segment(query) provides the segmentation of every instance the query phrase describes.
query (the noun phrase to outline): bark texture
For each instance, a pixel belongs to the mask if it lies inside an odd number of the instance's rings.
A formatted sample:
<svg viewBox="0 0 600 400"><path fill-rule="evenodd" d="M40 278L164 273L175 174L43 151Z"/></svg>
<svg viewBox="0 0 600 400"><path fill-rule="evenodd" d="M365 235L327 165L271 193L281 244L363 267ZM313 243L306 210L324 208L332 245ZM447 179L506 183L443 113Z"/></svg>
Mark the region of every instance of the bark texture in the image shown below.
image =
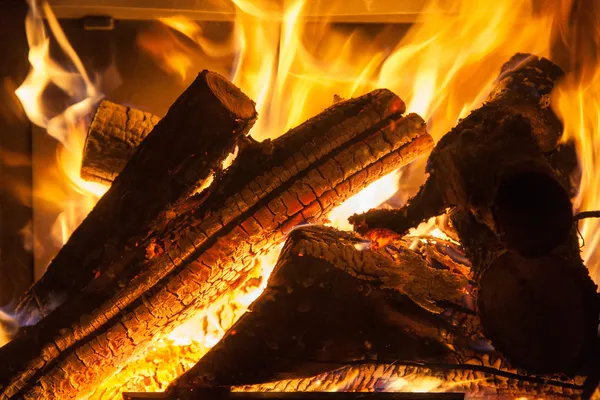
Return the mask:
<svg viewBox="0 0 600 400"><path fill-rule="evenodd" d="M587 371L598 353L597 327L599 307L595 286L581 260L570 197L576 190L569 176L575 163L571 146L557 146L562 129L560 123L550 108L549 97L555 81L562 76L560 69L548 60L526 55L515 55L503 68L495 86L484 105L473 112L438 142L428 161L429 178L416 197L400 210L377 210L352 218L357 230L381 237L380 229L389 229L402 234L422 221L454 207L453 224L471 260L479 291L479 310L484 332L513 364L535 373L573 373Z"/></svg>
<svg viewBox="0 0 600 400"><path fill-rule="evenodd" d="M249 131L257 116L253 102L236 87L220 75L205 70L177 100L164 118L146 138L109 189L82 223L72 234L69 240L50 264L45 274L30 289L17 307L17 312L36 320L48 314L59 303L78 293L104 271L104 267L119 260L128 249L134 248L146 237L152 233L150 225L159 216L203 186L223 159L234 149L239 139Z"/></svg>
<svg viewBox="0 0 600 400"><path fill-rule="evenodd" d="M318 226L297 228L289 236L265 291L217 345L190 370L171 384L168 392L172 397L186 399L201 388L239 387L233 390L311 391L328 390L400 390L401 379L416 391L426 378L438 390L459 391L486 397L503 395L520 396L540 395L573 398L581 393L582 379L574 380L533 376L515 369L483 339L475 311L468 276L463 273L468 267L455 260L461 258L457 245L442 242L421 244L415 253L401 241L373 251L361 237Z"/></svg>
<svg viewBox="0 0 600 400"><path fill-rule="evenodd" d="M420 192L402 210L380 210L352 217L357 229L364 232L376 228L387 228L403 234L420 222L439 214L449 207L471 210L478 220L496 232L504 246L528 257L545 256L566 239L571 230L572 214L568 190L549 162L545 154L555 150L562 131L562 125L550 107L549 98L555 81L562 76L562 70L547 60L528 55L518 54L505 64L498 79L485 104L472 112L439 141L428 160L428 171L430 176Z"/></svg>
<svg viewBox="0 0 600 400"><path fill-rule="evenodd" d="M413 113L402 118L403 102L388 90L378 90L361 97L337 104L276 140L258 143L246 137L240 144L240 153L230 168L212 184L209 190L193 196L171 208L151 224L152 234L112 263L78 295L73 297L35 326L0 350L3 359L14 360L0 367L0 380L4 385L1 398L72 398L90 393L98 383L127 363L130 357L142 354L157 335L167 333L241 282L257 256L281 242L296 225L324 221L331 209L375 180L427 153L433 145L423 120Z"/></svg>
<svg viewBox="0 0 600 400"><path fill-rule="evenodd" d="M160 120L161 118L150 113L104 100L100 104L89 127L82 158L81 176L84 180L99 182L110 186L114 180L123 169L137 148Z"/></svg>

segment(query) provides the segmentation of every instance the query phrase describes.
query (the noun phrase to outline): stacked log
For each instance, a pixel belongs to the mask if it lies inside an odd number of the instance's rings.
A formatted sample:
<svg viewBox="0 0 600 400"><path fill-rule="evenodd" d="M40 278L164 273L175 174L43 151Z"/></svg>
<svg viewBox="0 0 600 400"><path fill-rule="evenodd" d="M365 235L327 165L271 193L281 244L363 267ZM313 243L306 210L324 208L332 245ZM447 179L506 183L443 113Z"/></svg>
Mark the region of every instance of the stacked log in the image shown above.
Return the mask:
<svg viewBox="0 0 600 400"><path fill-rule="evenodd" d="M197 185L180 186L182 195L156 212L145 226L125 240L128 246L107 249L103 241L88 236L86 244L67 245L55 259L52 275L54 282L70 275L65 271L61 274L55 271L72 269L72 264L61 263L75 247L78 253L97 254L93 270L78 274L76 284L63 283L57 287L68 287L68 299L31 329L26 329L0 352L3 360L11 360L0 367L1 398L72 398L89 394L104 378L114 373L133 357L143 353L158 335L165 334L194 315L220 296L240 284L257 257L282 241L296 225L324 221L331 209L372 182L426 153L432 146L431 137L426 133L424 121L414 113L403 117L404 105L397 96L386 90L377 90L364 96L339 103L275 140L260 143L241 135L235 143L241 149L232 166L216 177L211 185L197 194ZM179 108L186 105L180 98L168 114L145 139L105 196L111 196L115 185L123 185L123 174L132 174L131 163L148 155L146 142L164 140L166 120L186 119L190 116ZM183 169L176 167L169 172L187 176L191 171L184 167L195 157L179 160ZM103 198L91 215L95 218L113 213L102 205ZM215 159L209 170L217 170L222 158ZM181 130L179 134L195 137L198 132ZM41 296L39 289L35 287L31 291ZM94 224L85 220L82 226Z"/></svg>
<svg viewBox="0 0 600 400"><path fill-rule="evenodd" d="M396 380L437 379L439 386L431 389L476 393L485 397L538 395L556 398L575 398L581 394L582 382L552 377L537 377L512 367L502 354L492 348L482 334L469 289L469 277L443 254L460 254L460 248L452 243L423 243L417 253L410 250L406 241L395 242L383 248L373 249L359 236L319 226L297 228L289 236L264 292L252 305L250 309L198 363L169 387L167 399L192 399L204 390L285 391L371 390L394 390ZM427 262L425 254L436 258Z"/></svg>
<svg viewBox="0 0 600 400"><path fill-rule="evenodd" d="M576 163L568 146L558 146L562 130L560 122L551 109L549 100L554 83L563 76L560 68L544 58L518 54L505 65L486 103L463 120L436 145L428 161L429 177L419 193L401 210L377 210L351 218L357 231L382 236L378 229L389 229L401 235L422 221L453 208L451 220L471 261L479 292L478 303L484 333L513 364L535 373L575 373L589 370L598 352L597 325L600 308L594 284L581 260L570 197L574 190L567 175Z"/></svg>

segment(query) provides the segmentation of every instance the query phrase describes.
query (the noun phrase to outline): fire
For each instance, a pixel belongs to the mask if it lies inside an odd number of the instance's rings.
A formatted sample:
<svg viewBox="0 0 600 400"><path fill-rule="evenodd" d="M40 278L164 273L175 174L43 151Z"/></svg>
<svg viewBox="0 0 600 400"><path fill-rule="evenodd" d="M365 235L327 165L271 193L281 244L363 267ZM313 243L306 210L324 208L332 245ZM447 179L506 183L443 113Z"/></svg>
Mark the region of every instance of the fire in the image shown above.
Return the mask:
<svg viewBox="0 0 600 400"><path fill-rule="evenodd" d="M218 41L207 37L202 26L180 17L163 18L156 28L138 35L138 44L165 70L185 83L201 68L212 68L227 76L256 102L260 118L251 133L256 140L276 137L332 104L335 97L350 98L380 87L387 87L405 100L409 112L417 112L428 121L429 131L437 140L471 110L480 104L503 62L517 51L549 56L554 15L540 14L529 1L507 0L492 3L473 0L431 1L422 12L423 18L403 36L391 25L374 35L361 28L352 29L331 23L325 18L306 22L305 17L318 5L302 0L291 0L276 8L270 1L232 0L237 10L230 37ZM64 208L54 228L56 240L63 243L106 190L104 186L83 181L79 175L87 119L102 96L62 31L48 4L32 2L26 23L32 68L25 82L16 92L32 122L46 129L60 144L57 163L62 173L36 194ZM157 341L153 349L105 383L92 398L110 398L121 391L163 390L173 378L190 367L214 345L262 292L279 253L279 248L256 258L256 268L246 282L191 321ZM564 119L567 137L575 139L583 167L581 192L577 200L577 209L600 209L599 190L594 175L597 169L595 132L600 122L600 76L599 72L562 86L557 99L557 109ZM390 205L405 197L406 181L415 189L423 180L421 165L416 168L392 172L331 212L329 219L337 228L348 229L347 216L369 209L389 200ZM589 267L596 272L600 258L592 254L600 238L597 220L586 220L580 225L585 241L584 254ZM69 98L69 106L61 112L53 114L46 110L42 95L49 86L59 87ZM432 391L443 383L415 379L391 382L390 389ZM43 22L44 18L69 62L68 68L59 64L49 56L50 37ZM431 221L412 232L416 235L427 233L445 237ZM175 351L184 361L180 366L171 361ZM223 164L226 168L233 160L234 154ZM394 10L395 2L389 2L390 11ZM559 12L549 7L547 12Z"/></svg>
<svg viewBox="0 0 600 400"><path fill-rule="evenodd" d="M101 95L92 82L79 58L69 43L51 9L47 3L38 4L32 0L26 22L26 31L30 47L29 58L31 69L25 81L15 92L30 120L35 124L46 129L49 135L58 141L57 165L59 173L54 173L55 169L49 169L47 176L42 177L42 183L33 194L43 204L48 204L43 208L63 208L53 227L51 241L59 247L66 242L71 233L89 212L107 188L99 184L84 181L79 175L82 153L86 131L86 121L97 102L101 99ZM50 111L44 101L44 94L48 88L58 88L68 98L68 106L58 113ZM69 61L68 67L58 64L50 55L50 37L54 38ZM51 32L46 32L45 20Z"/></svg>
<svg viewBox="0 0 600 400"><path fill-rule="evenodd" d="M565 141L572 140L575 144L579 160L581 180L578 194L575 201L575 211L600 210L600 184L597 179L600 168L600 142L597 137L600 129L600 67L597 51L600 40L600 11L596 8L586 9L579 6L575 8L572 1L564 0L561 12L558 16L556 26L558 44L566 48L566 57L568 57L567 74L566 78L556 91L553 106L564 123ZM582 246L582 256L595 282L600 281L600 257L595 250L600 243L600 219L584 219L579 224ZM572 20L578 21L572 24Z"/></svg>

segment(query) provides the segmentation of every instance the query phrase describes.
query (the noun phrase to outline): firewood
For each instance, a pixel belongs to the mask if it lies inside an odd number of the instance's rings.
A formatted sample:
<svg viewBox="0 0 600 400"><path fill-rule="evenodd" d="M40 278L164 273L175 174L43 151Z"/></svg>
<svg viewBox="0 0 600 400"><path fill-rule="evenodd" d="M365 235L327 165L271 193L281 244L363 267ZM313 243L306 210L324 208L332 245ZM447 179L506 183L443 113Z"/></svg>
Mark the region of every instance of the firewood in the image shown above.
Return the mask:
<svg viewBox="0 0 600 400"><path fill-rule="evenodd" d="M469 278L451 266L445 266L445 257L437 257L429 263L405 245L396 243L385 248L369 249L366 241L358 236L319 226L297 228L289 236L265 291L251 306L249 310L195 366L171 384L168 398L186 399L204 388L244 386L243 390L263 389L280 390L285 386L270 382L282 380L304 380L305 384L301 390L327 390L329 385L340 384L339 379L326 378L336 375L336 368L348 368L358 362L374 365L374 370L381 364L397 365L397 374L409 379L411 369L416 375L435 376L453 386L456 375L464 378L464 391L501 395L522 395L562 393L563 388L581 389L572 382L532 376L513 369L503 356L485 344L469 298ZM339 389L365 390L366 383L381 378L381 385L392 383L391 374L369 377L364 370L365 379L352 380L347 383L365 386ZM324 377L322 389L315 379L303 379L318 374ZM494 381L509 378L514 382L504 386ZM447 244L449 253L461 251L455 245ZM437 247L436 243L422 245L426 248Z"/></svg>
<svg viewBox="0 0 600 400"><path fill-rule="evenodd" d="M65 300L78 293L104 271L102 266L117 260L129 249L135 248L150 232L150 223L171 206L180 202L206 183L214 172L220 168L221 162L235 147L240 137L247 133L257 117L253 102L235 86L220 75L204 70L179 98L160 122L145 139L107 192L77 229L50 264L45 274L30 288L17 308L17 312L35 320L49 313L60 300Z"/></svg>
<svg viewBox="0 0 600 400"><path fill-rule="evenodd" d="M346 393L350 391L362 394L366 392L392 392L396 390L407 391L428 390L466 394L465 398L494 399L538 398L549 399L581 399L583 378L577 377L572 379L531 376L511 368L505 364L503 359L483 356L482 360L473 358L468 365L460 364L433 364L418 362L407 362L397 361L390 363L372 361L358 362L344 367L307 378L289 379L262 384L241 386L232 388L233 393L271 393L275 395L282 392L327 392L332 391ZM156 397L170 400L174 397Z"/></svg>
<svg viewBox="0 0 600 400"><path fill-rule="evenodd" d="M494 230L505 246L527 257L545 256L566 239L571 231L572 213L568 191L544 155L556 149L563 127L550 108L549 97L555 81L563 75L560 68L545 59L526 55L515 55L503 68L494 88L483 106L472 112L438 142L428 161L429 178L422 189L402 210L377 210L351 218L357 230L364 232L377 228L386 228L402 234L422 221L440 214L449 207L472 210L477 219Z"/></svg>
<svg viewBox="0 0 600 400"><path fill-rule="evenodd" d="M324 221L331 209L375 180L427 153L433 144L422 119L413 113L403 117L404 106L399 98L387 90L378 90L361 97L337 104L276 140L258 143L247 137L240 141L240 153L228 170L214 181L210 191L193 196L164 213L151 224L151 234L134 248L115 257L112 263L101 265L103 272L82 291L0 350L0 358L12 361L0 366L0 382L6 386L1 393L6 398L44 398L53 395L65 399L91 393L100 382L123 366L131 357L142 354L157 335L166 334L179 324L193 316L223 294L239 285L253 265L255 256L279 244L296 225Z"/></svg>
<svg viewBox="0 0 600 400"><path fill-rule="evenodd" d="M454 207L452 222L471 261L479 292L479 311L485 335L514 365L534 373L573 373L588 369L599 348L596 330L600 308L596 294L596 287L581 260L570 198L575 191L569 175L576 164L571 146L557 146L561 126L550 108L548 99L555 80L560 77L560 69L547 60L517 55L505 66L496 86L485 105L473 112L440 140L429 159L429 178L419 193L402 210L376 211L352 217L358 231L381 235L375 228L393 230L401 234L423 220Z"/></svg>
<svg viewBox="0 0 600 400"><path fill-rule="evenodd" d="M155 125L159 122L160 118L150 113L104 100L100 104L89 127L82 158L81 177L86 180L98 182L108 185L112 183L147 135L152 131Z"/></svg>

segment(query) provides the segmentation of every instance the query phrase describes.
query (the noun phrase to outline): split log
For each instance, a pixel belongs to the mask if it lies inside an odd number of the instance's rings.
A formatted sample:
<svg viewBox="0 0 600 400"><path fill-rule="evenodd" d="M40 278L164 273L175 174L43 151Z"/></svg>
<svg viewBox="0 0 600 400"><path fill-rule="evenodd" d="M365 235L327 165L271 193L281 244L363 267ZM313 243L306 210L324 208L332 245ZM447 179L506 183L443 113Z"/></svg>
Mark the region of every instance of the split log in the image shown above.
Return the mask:
<svg viewBox="0 0 600 400"><path fill-rule="evenodd" d="M82 158L81 175L84 180L99 182L110 186L114 180L123 169L137 148L160 120L160 118L150 113L104 100L100 104L89 127Z"/></svg>
<svg viewBox="0 0 600 400"><path fill-rule="evenodd" d="M258 143L247 137L240 144L240 153L224 175L216 179L207 194L200 193L179 204L152 226L152 235L102 268L103 272L81 292L0 350L0 358L12 361L0 366L0 383L4 384L0 399L72 398L89 394L108 376L114 373L134 356L142 355L158 334L166 334L243 281L257 256L283 241L286 236L296 225L324 221L330 210L377 179L427 153L432 148L432 138L426 133L424 121L414 113L403 117L404 105L398 97L386 90L377 90L362 97L337 104L276 140Z"/></svg>
<svg viewBox="0 0 600 400"><path fill-rule="evenodd" d="M560 124L549 106L549 97L555 81L562 75L560 69L548 60L518 54L505 65L494 89L483 106L473 112L440 140L431 154L428 164L429 178L418 194L403 209L373 211L351 218L357 230L381 237L379 229L389 229L402 234L422 221L436 215L450 207L455 207L453 223L472 263L479 290L479 309L484 333L513 364L535 373L575 373L587 369L598 352L597 326L600 307L596 298L596 288L580 258L576 232L573 226L571 195L574 191L568 175L574 164L568 146L558 147L557 142L561 132Z"/></svg>
<svg viewBox="0 0 600 400"><path fill-rule="evenodd" d="M251 305L250 309L194 367L171 384L168 398L188 399L203 388L242 386L242 390L313 390L326 390L334 385L339 390L393 390L393 374L406 380L434 377L439 380L439 388L454 388L457 380L463 380L462 386L466 392L517 396L567 394L573 397L581 392L581 386L569 380L535 377L516 370L483 339L469 292L469 279L450 264L446 266L444 257L436 257L435 263L428 263L418 254L399 244L372 251L361 237L318 226L297 228L289 236L263 294ZM349 373L349 365L363 362L370 366L355 366L365 378L341 382L336 369L342 367ZM450 246L449 252L460 253L460 249ZM293 380L302 381L304 386L296 386ZM286 378L286 383L270 383ZM322 384L316 383L320 376L324 378ZM425 249L438 244L424 244ZM437 250L423 252L434 255Z"/></svg>
<svg viewBox="0 0 600 400"><path fill-rule="evenodd" d="M205 70L177 100L167 114L146 138L109 189L82 223L72 234L69 240L52 261L43 277L33 285L17 307L17 312L35 321L48 314L60 300L65 300L78 293L103 272L102 266L119 259L127 249L135 248L140 241L151 233L150 223L195 191L204 186L225 157L234 149L239 139L249 131L257 116L253 102L235 86L220 75Z"/></svg>

